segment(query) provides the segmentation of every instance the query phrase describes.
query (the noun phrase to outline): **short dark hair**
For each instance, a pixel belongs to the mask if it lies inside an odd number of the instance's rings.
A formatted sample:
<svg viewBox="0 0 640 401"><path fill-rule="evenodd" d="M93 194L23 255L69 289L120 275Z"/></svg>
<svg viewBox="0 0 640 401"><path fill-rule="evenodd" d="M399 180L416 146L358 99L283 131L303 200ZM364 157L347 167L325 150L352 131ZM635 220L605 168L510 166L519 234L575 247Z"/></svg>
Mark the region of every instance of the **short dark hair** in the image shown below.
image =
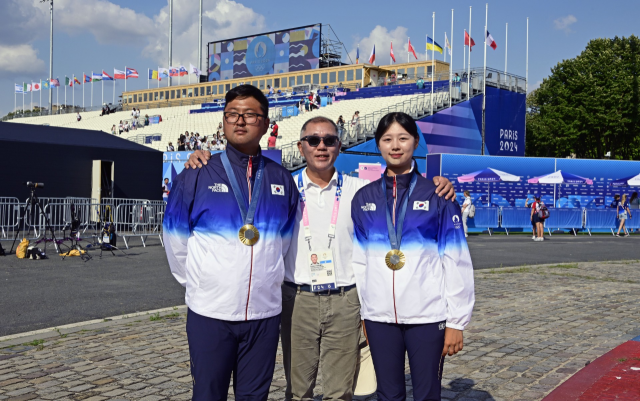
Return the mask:
<svg viewBox="0 0 640 401"><path fill-rule="evenodd" d="M420 139L416 123L412 117L405 113L401 112L393 112L383 116L378 125L374 136L377 147L381 138L387 131L393 123L397 123L401 125L408 133L414 137L417 142Z"/></svg>
<svg viewBox="0 0 640 401"><path fill-rule="evenodd" d="M240 85L228 91L225 96L225 109L228 104L237 98L241 99L248 98L253 98L257 100L260 104L262 112L265 116L268 116L269 103L266 97L262 91L254 86L245 84L244 85Z"/></svg>

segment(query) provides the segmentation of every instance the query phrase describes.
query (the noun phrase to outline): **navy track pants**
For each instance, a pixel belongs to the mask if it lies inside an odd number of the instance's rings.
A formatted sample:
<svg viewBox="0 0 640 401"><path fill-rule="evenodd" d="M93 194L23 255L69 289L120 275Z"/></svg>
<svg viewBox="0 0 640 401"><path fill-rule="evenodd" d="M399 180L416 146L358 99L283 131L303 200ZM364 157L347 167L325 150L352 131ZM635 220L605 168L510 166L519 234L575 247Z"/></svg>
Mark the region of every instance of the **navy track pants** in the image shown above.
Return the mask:
<svg viewBox="0 0 640 401"><path fill-rule="evenodd" d="M193 380L193 401L223 401L227 398L232 372L234 393L236 401L266 401L273 376L279 336L280 315L265 319L245 321L224 321L203 316L189 310L187 318L187 333L191 363L191 372Z"/></svg>
<svg viewBox="0 0 640 401"><path fill-rule="evenodd" d="M379 401L404 401L406 397L405 376L405 351L408 355L413 389L413 397L414 401L441 400L441 381L444 359L441 355L444 345L444 323L414 324L397 324L376 322L365 320L365 326L377 379L377 397Z"/></svg>

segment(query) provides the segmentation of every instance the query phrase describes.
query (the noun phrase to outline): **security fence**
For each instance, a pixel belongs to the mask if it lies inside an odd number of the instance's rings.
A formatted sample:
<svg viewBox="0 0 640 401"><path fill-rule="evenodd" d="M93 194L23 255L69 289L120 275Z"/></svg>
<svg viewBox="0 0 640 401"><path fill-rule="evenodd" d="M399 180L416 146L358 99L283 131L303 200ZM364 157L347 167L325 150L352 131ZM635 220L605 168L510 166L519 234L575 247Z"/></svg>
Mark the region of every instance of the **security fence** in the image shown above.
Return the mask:
<svg viewBox="0 0 640 401"><path fill-rule="evenodd" d="M98 245L101 240L101 233L105 225L112 225L118 237L122 238L128 250L130 238L140 238L144 247L147 237L157 236L163 246L162 227L166 202L140 199L106 198L99 202L95 199L87 198L40 198L38 204L7 197L0 197L0 241L12 242L18 232L18 241L24 238L39 243L56 241L55 247L65 241L80 239Z"/></svg>

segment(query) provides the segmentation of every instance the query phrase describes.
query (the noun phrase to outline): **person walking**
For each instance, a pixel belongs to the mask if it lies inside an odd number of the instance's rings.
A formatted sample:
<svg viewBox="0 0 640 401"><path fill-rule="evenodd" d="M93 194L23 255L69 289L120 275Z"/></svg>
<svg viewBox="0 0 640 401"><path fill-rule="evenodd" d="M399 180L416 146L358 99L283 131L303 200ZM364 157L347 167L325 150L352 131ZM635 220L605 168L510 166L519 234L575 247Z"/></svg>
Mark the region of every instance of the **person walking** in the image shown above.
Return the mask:
<svg viewBox="0 0 640 401"><path fill-rule="evenodd" d="M241 85L226 92L223 129L229 145L225 151L214 155L203 169L185 169L176 177L169 197L163 224L165 248L172 274L180 284L186 287L185 301L188 307L186 330L189 347L191 373L193 380L193 400L227 400L232 373L235 399L266 401L273 376L280 330L281 300L281 286L284 276L284 256L289 248L298 205L298 192L289 171L261 154L259 143L269 127L268 102L262 91L250 85Z"/></svg>
<svg viewBox="0 0 640 401"><path fill-rule="evenodd" d="M463 330L470 322L474 301L473 267L462 227L460 205L436 197L434 184L421 176L412 157L419 144L419 133L412 117L404 113L393 112L382 118L375 133L375 141L387 166L382 178L358 190L351 204L351 216L354 224L355 240L352 263L361 305L361 312L377 379L377 399L382 400L406 400L405 358L408 353L414 400L440 400L443 362L445 355L453 355L463 349Z"/></svg>
<svg viewBox="0 0 640 401"><path fill-rule="evenodd" d="M344 131L345 121L342 115L341 114L336 122L336 124L338 128L338 135L342 140L342 136Z"/></svg>
<svg viewBox="0 0 640 401"><path fill-rule="evenodd" d="M360 126L360 122L359 111L356 111L352 117L351 124L351 126L355 133L355 139L357 139L359 135Z"/></svg>
<svg viewBox="0 0 640 401"><path fill-rule="evenodd" d="M470 211L472 204L472 200L470 196L470 192L466 189L463 193L464 197L464 201L462 205L461 212L462 210L462 218L464 230L465 237L468 237L468 228L467 223L469 216Z"/></svg>
<svg viewBox="0 0 640 401"><path fill-rule="evenodd" d="M300 202L293 231L293 240L285 258L285 275L282 287L282 330L283 362L287 383L285 400L313 400L318 369L323 369L323 400L351 400L353 396L353 385L357 362L360 333L360 304L352 263L354 229L351 202L357 191L366 185L367 181L340 174L333 165L341 149L336 124L326 117L315 117L306 121L302 128L298 148L307 161L307 167L293 178L300 194ZM434 177L439 196L455 197L453 186L444 177ZM185 165L185 169L201 167L211 156L206 152L194 152Z"/></svg>
<svg viewBox="0 0 640 401"><path fill-rule="evenodd" d="M618 230L615 237L620 237L620 231L622 230L624 236L631 236L625 227L627 218L633 218L630 211L629 204L627 201L627 194L623 194L621 198L616 207L618 218L620 222Z"/></svg>
<svg viewBox="0 0 640 401"><path fill-rule="evenodd" d="M544 204L541 200L540 196L536 194L535 200L531 207L531 220L535 227L535 238L532 240L539 242L544 240L544 223L542 219L540 219L539 213L542 208Z"/></svg>

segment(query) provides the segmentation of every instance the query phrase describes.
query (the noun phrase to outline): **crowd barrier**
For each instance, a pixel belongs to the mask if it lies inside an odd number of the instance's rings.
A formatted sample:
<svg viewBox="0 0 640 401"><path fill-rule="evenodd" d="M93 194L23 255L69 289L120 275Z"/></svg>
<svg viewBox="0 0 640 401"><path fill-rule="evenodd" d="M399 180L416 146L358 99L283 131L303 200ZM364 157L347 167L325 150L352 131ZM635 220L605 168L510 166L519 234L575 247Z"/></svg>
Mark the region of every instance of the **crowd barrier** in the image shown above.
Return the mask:
<svg viewBox="0 0 640 401"><path fill-rule="evenodd" d="M58 241L70 240L72 228L77 231L83 240L93 239L96 244L105 223L113 224L117 235L123 240L128 250L130 238L140 238L144 247L146 246L145 239L151 236L158 236L163 246L162 227L166 204L166 201L153 201L141 199L132 199L114 198L104 199L100 202L90 198L40 198L40 204L47 219L39 212L36 205L29 205L27 201L21 202L16 198L0 197L0 241L13 241L18 229L20 233L18 240L25 238L33 242L51 241L51 235L44 231L50 228Z"/></svg>
<svg viewBox="0 0 640 401"><path fill-rule="evenodd" d="M551 208L549 218L544 222L545 228L550 236L553 229L570 229L575 236L577 229L586 229L590 236L592 229L608 229L613 233L619 226L620 221L614 209L563 208ZM470 228L488 228L490 235L492 229L503 228L508 236L510 229L520 229L527 230L531 228L531 209L526 207L476 207L475 217L467 222ZM626 219L626 228L631 230L640 228L640 209L637 218Z"/></svg>

